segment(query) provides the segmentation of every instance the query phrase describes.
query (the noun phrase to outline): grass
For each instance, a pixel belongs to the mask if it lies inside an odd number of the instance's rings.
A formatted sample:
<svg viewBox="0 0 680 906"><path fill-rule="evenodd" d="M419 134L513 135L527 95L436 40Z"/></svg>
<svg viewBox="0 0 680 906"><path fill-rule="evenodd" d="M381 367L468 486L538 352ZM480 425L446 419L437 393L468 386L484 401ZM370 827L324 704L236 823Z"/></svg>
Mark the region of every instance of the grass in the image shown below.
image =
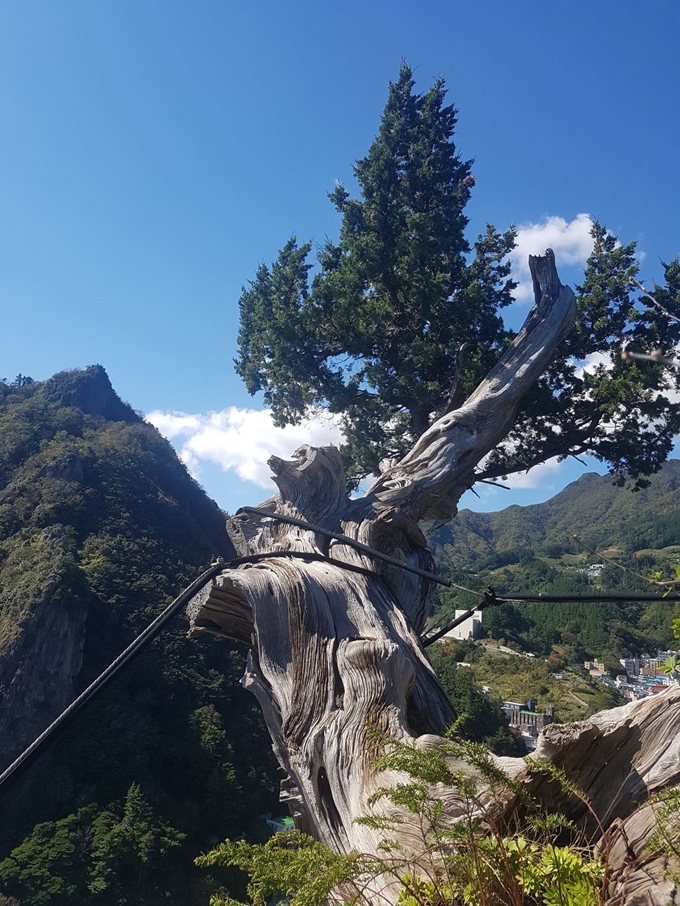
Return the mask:
<svg viewBox="0 0 680 906"><path fill-rule="evenodd" d="M623 704L623 699L618 692L594 681L587 675L562 670L563 680L552 676L553 668L543 659L533 659L491 650L479 644L472 653L466 651L466 661L472 665L476 681L481 685L488 686L493 696L499 700L524 702L531 698L537 700L537 709L542 712L549 704L555 708L556 719L560 722L582 720L601 710ZM455 657L456 643L447 641L443 644L447 646L452 657Z"/></svg>

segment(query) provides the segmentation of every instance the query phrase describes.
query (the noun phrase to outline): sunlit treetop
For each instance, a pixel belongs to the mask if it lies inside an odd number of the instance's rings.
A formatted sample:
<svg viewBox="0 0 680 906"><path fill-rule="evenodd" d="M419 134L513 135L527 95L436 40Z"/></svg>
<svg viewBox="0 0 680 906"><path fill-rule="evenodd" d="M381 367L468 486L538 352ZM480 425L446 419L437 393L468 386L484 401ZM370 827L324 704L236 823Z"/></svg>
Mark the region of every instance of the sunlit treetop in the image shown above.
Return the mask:
<svg viewBox="0 0 680 906"><path fill-rule="evenodd" d="M436 418L461 404L500 356L514 336L503 323L502 312L514 299L508 256L515 244L514 228L500 234L491 224L473 244L467 240L465 209L475 182L471 161L461 159L454 141L458 111L448 104L442 79L421 95L415 92L411 68L403 63L397 81L391 83L378 134L365 157L353 167L359 191L355 199L341 184L328 196L341 217L339 238L316 249L316 263L311 262L312 242L301 244L292 236L271 266L262 265L240 298L239 353L235 367L251 393L262 392L277 425L298 423L313 405L341 415L346 439L343 450L351 480L381 472L381 463L401 457ZM602 225L593 225L594 248L578 293L578 325L559 348L551 366L524 401L510 436L480 465L478 477L489 479L527 469L550 458L592 453L623 479L651 474L669 456L673 435L680 429L680 408L665 391L677 388L676 375L659 365L625 364L619 354L626 344L670 348L680 341L680 328L644 298L634 302L629 278L638 272L634 243L623 247ZM666 267L667 286L661 289L669 310L680 312L678 261Z"/></svg>

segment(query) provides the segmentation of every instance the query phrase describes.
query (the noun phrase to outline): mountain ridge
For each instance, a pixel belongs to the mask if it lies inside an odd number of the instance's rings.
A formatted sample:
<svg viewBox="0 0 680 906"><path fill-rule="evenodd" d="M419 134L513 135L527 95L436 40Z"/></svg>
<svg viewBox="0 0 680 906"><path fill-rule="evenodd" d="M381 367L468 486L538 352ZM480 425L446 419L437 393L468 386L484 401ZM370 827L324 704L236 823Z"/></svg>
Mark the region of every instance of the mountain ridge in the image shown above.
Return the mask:
<svg viewBox="0 0 680 906"><path fill-rule="evenodd" d="M587 546L602 549L624 545L628 550L639 550L653 546L662 547L666 544L653 545L646 542L662 540L672 544L675 537L680 544L680 516L676 515L680 509L680 460L671 459L658 473L650 477L650 487L635 491L615 486L611 476L587 472L545 502L523 506L515 504L491 513L477 513L468 509L460 510L455 520L435 533L433 540L436 547L467 544L474 550L475 544L461 538L466 532L487 547L499 552L524 547L562 542L568 550L567 541L576 533ZM626 529L623 533L616 526L626 522Z"/></svg>
<svg viewBox="0 0 680 906"><path fill-rule="evenodd" d="M611 477L587 473L545 502L526 507L512 506L498 512L478 514L464 509L453 522L437 531L431 540L431 548L442 573L473 593L452 590L440 591L437 617L444 618L456 609L472 607L479 601L474 594L491 585L499 595L575 595L570 602L510 604L484 610L483 623L486 634L534 655L553 659L554 669L593 658L603 658L610 671L618 669L620 658L674 646L671 621L680 616L680 603L666 599L647 603L634 597L637 592L653 593L652 576L674 582L680 562L680 460L671 460L650 479L649 487L635 492L614 485ZM584 602L582 598L604 593L622 596L620 601Z"/></svg>

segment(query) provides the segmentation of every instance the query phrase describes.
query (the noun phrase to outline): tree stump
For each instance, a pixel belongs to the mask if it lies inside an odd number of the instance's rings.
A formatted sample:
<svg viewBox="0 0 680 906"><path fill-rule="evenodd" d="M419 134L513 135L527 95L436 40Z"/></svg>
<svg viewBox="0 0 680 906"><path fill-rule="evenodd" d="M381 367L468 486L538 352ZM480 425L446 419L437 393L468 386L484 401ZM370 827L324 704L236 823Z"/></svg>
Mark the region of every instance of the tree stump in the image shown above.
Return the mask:
<svg viewBox="0 0 680 906"><path fill-rule="evenodd" d="M420 523L440 524L454 517L461 494L474 483L475 466L507 435L522 397L545 368L575 319L575 295L559 282L551 250L545 256L529 258L537 301L512 346L465 403L431 425L402 460L386 470L360 500L348 498L339 451L333 448L300 447L290 462L274 457L269 461L279 493L253 510L241 512L228 521L228 532L242 562L229 566L190 605L191 635L208 632L248 644L250 655L244 683L259 699L280 765L287 774L281 792L299 826L336 851L376 853L382 834L355 821L369 811L369 797L391 778L376 774L368 728L375 725L400 742L440 735L454 716L419 641L430 605L433 564ZM578 730L552 729L542 747L552 744L575 764L581 759L591 764L612 733ZM338 534L340 539L282 520L281 516ZM618 764L615 780L598 773L604 786L624 780ZM505 767L518 774L524 762ZM396 888L387 897L396 901Z"/></svg>

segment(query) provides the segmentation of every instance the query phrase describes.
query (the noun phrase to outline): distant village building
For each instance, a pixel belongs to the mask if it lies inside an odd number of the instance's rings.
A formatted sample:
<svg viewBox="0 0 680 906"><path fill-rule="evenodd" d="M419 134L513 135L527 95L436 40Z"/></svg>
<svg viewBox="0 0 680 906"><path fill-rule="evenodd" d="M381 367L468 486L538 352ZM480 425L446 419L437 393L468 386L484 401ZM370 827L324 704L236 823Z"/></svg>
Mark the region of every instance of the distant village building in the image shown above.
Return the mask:
<svg viewBox="0 0 680 906"><path fill-rule="evenodd" d="M584 669L589 673L591 677L598 678L606 675L607 671L604 664L601 660L596 659L593 661L584 661Z"/></svg>
<svg viewBox="0 0 680 906"><path fill-rule="evenodd" d="M653 658L645 658L641 660L638 675L649 677L660 675L663 671L665 659L661 657L655 657Z"/></svg>
<svg viewBox="0 0 680 906"><path fill-rule="evenodd" d="M450 638L459 640L476 639L481 637L482 633L482 611L477 611L470 617L446 633L443 638ZM457 609L455 612L455 618L462 616L467 611Z"/></svg>
<svg viewBox="0 0 680 906"><path fill-rule="evenodd" d="M619 662L626 672L627 676L638 676L640 673L640 658L636 657L622 658Z"/></svg>
<svg viewBox="0 0 680 906"><path fill-rule="evenodd" d="M668 656L676 652L663 652L659 651L653 658L645 654L620 659L620 664L627 672L619 674L612 680L600 660L585 661L583 667L592 677L598 681L617 688L627 701L636 700L658 694L674 681L664 673L664 665Z"/></svg>
<svg viewBox="0 0 680 906"><path fill-rule="evenodd" d="M581 568L577 570L579 573L587 575L594 578L599 578L602 572L605 568L605 563L593 563L587 567Z"/></svg>
<svg viewBox="0 0 680 906"><path fill-rule="evenodd" d="M535 700L531 699L525 703L520 703L507 701L503 703L503 710L511 727L519 729L529 750L535 748L536 738L544 727L554 722L554 708L549 704L543 713L535 711Z"/></svg>
<svg viewBox="0 0 680 906"><path fill-rule="evenodd" d="M645 654L638 656L620 659L620 664L626 669L626 674L618 674L613 681L607 676L601 678L600 681L616 687L627 701L637 700L657 694L673 683L672 678L663 672L667 657L677 652L658 652L653 658Z"/></svg>

